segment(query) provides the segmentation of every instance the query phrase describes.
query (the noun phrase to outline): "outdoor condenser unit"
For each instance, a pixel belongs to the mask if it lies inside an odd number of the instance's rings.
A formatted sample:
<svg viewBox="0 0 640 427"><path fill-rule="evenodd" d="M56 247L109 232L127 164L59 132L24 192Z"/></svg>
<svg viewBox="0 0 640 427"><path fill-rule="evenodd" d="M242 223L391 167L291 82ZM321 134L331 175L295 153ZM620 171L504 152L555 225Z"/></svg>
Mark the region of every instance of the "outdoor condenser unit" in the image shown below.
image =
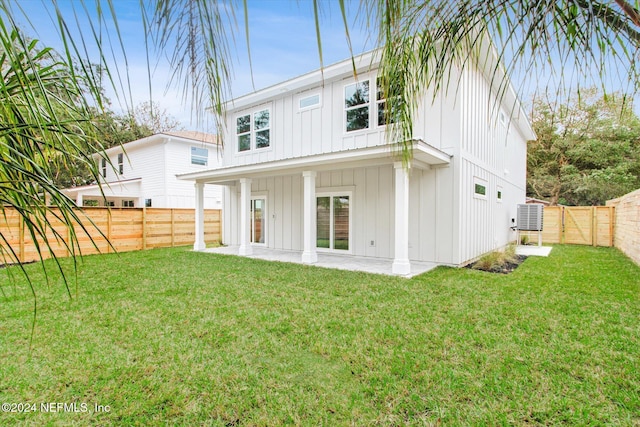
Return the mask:
<svg viewBox="0 0 640 427"><path fill-rule="evenodd" d="M519 204L517 207L517 229L524 231L543 231L543 211L544 205L540 204Z"/></svg>
<svg viewBox="0 0 640 427"><path fill-rule="evenodd" d="M538 246L541 246L542 242L543 218L544 205L540 204L519 204L517 207L517 240L520 244L520 235L521 231L538 231Z"/></svg>

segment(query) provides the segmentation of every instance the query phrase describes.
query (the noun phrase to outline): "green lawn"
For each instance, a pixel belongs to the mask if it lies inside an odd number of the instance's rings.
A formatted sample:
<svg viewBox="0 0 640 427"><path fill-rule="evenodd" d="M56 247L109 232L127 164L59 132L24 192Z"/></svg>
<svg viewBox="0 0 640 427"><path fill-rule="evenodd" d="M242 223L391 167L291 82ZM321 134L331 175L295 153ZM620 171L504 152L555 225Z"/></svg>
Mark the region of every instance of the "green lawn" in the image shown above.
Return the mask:
<svg viewBox="0 0 640 427"><path fill-rule="evenodd" d="M615 249L557 246L549 258L529 258L510 276L465 269L442 268L410 280L193 252L183 248L87 257L78 269L78 296L70 301L58 276L52 273L50 285L38 285L38 316L32 351L29 347L33 305L31 293L19 276L11 283L2 272L0 302L0 402L37 404L36 413L0 413L0 426L19 421L29 425L56 424L144 425L161 423L187 425L436 425L639 425L640 417L640 269ZM78 412L43 413L40 403L76 403ZM28 267L36 282L45 283L37 264ZM95 404L104 405L105 411L95 412Z"/></svg>

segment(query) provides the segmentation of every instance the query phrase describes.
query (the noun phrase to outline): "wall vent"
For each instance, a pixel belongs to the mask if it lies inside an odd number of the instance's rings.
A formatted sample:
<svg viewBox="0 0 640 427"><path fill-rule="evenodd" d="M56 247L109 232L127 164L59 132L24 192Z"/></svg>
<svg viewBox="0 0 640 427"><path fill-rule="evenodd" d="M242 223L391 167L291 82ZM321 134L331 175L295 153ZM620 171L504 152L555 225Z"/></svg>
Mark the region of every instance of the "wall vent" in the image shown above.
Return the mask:
<svg viewBox="0 0 640 427"><path fill-rule="evenodd" d="M544 205L540 204L519 204L517 207L517 229L524 231L542 231L543 227L543 217Z"/></svg>

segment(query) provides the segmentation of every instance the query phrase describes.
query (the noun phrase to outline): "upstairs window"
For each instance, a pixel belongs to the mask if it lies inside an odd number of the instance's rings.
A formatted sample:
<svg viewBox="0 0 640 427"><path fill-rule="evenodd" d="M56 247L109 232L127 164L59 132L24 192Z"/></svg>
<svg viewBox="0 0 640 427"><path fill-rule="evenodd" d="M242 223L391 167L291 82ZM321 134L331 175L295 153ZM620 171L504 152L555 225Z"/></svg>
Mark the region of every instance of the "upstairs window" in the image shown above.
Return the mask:
<svg viewBox="0 0 640 427"><path fill-rule="evenodd" d="M384 92L384 85L382 79L378 78L376 81L377 94L376 96L377 118L377 122L378 126L384 126L396 122L396 117L398 116L397 111L393 111L393 114L390 113L386 100L387 96Z"/></svg>
<svg viewBox="0 0 640 427"><path fill-rule="evenodd" d="M345 105L346 127L347 132L370 128L369 127L370 104L369 93L369 80L359 82L345 86Z"/></svg>
<svg viewBox="0 0 640 427"><path fill-rule="evenodd" d="M107 172L107 163L106 158L102 158L101 161L102 177L105 178L106 178Z"/></svg>
<svg viewBox="0 0 640 427"><path fill-rule="evenodd" d="M270 111L267 109L240 116L236 120L236 131L238 146L238 152L249 151L253 149L258 149L270 147Z"/></svg>
<svg viewBox="0 0 640 427"><path fill-rule="evenodd" d="M314 94L316 95L313 95L302 98L299 99L299 109L302 110L311 108L320 104L320 95L318 94Z"/></svg>
<svg viewBox="0 0 640 427"><path fill-rule="evenodd" d="M119 174L122 175L123 173L124 168L123 153L119 153L118 156L118 166Z"/></svg>
<svg viewBox="0 0 640 427"><path fill-rule="evenodd" d="M204 148L196 147L191 147L191 165L208 166L208 149Z"/></svg>

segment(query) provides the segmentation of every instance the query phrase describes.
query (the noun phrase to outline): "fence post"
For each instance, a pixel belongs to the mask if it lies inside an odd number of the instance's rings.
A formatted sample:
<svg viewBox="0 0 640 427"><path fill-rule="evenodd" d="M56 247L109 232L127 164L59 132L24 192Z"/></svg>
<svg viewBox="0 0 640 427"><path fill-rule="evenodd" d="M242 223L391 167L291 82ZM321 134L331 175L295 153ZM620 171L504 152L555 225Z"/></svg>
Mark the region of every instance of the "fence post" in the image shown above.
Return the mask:
<svg viewBox="0 0 640 427"><path fill-rule="evenodd" d="M143 206L142 211L142 249L146 251L147 245L146 240L147 234L146 213L146 206Z"/></svg>
<svg viewBox="0 0 640 427"><path fill-rule="evenodd" d="M172 207L170 210L170 219L171 225L170 223L171 239L171 247L174 247L175 245L175 240L174 217L174 210Z"/></svg>
<svg viewBox="0 0 640 427"><path fill-rule="evenodd" d="M19 245L18 260L20 263L24 262L25 257L24 224L24 218L21 216L19 216L19 220L18 224L19 228Z"/></svg>
<svg viewBox="0 0 640 427"><path fill-rule="evenodd" d="M107 239L108 243L107 248L107 253L111 253L111 247L113 244L111 241L111 230L112 224L111 211L110 207L107 207Z"/></svg>
<svg viewBox="0 0 640 427"><path fill-rule="evenodd" d="M614 247L614 236L615 224L616 217L615 206L609 206L609 243L610 247Z"/></svg>
<svg viewBox="0 0 640 427"><path fill-rule="evenodd" d="M592 239L592 246L597 247L597 207L593 206L591 208L591 215L592 219L591 223Z"/></svg>

